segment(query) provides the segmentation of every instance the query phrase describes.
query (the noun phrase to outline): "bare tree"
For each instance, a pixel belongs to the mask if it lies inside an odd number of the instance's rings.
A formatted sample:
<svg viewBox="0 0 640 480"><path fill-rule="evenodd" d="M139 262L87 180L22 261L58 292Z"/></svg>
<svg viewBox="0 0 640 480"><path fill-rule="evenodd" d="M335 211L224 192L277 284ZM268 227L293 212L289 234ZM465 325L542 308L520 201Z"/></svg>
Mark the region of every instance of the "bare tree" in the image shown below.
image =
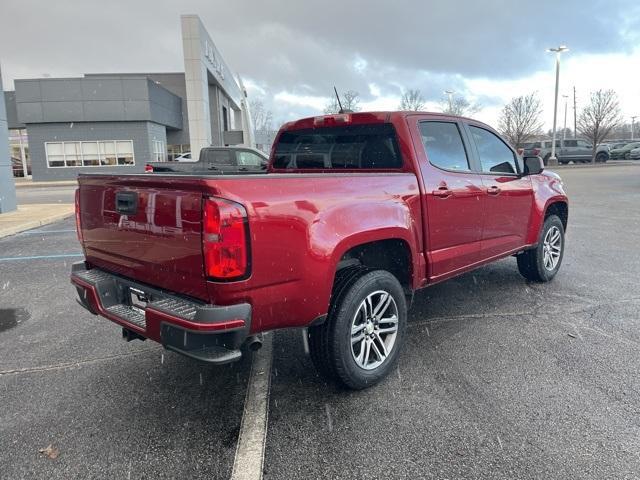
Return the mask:
<svg viewBox="0 0 640 480"><path fill-rule="evenodd" d="M482 109L481 104L473 103L465 98L466 97L452 95L451 98L447 97L443 97L440 103L442 112L447 114L459 116L472 115Z"/></svg>
<svg viewBox="0 0 640 480"><path fill-rule="evenodd" d="M273 116L271 111L265 108L264 103L258 99L254 99L249 102L250 113L253 125L255 131L270 131L272 127Z"/></svg>
<svg viewBox="0 0 640 480"><path fill-rule="evenodd" d="M614 90L603 90L601 89L591 93L589 102L581 112L578 120L577 129L584 137L592 142L592 162L595 163L597 147L604 139L622 120L621 112L618 97Z"/></svg>
<svg viewBox="0 0 640 480"><path fill-rule="evenodd" d="M402 96L400 105L398 109L405 111L419 111L423 109L425 104L425 100L421 93L419 89L409 89L404 92Z"/></svg>
<svg viewBox="0 0 640 480"><path fill-rule="evenodd" d="M340 95L340 102L342 106L343 110L355 112L360 111L361 107L359 105L360 100L358 91L349 90ZM340 107L336 98L333 96L329 103L325 106L324 113L327 114L332 114L339 113Z"/></svg>
<svg viewBox="0 0 640 480"><path fill-rule="evenodd" d="M499 119L499 131L509 142L515 148L521 147L523 143L528 142L531 138L540 133L543 125L541 120L542 110L542 104L535 92L530 94L513 98L510 102L503 107Z"/></svg>

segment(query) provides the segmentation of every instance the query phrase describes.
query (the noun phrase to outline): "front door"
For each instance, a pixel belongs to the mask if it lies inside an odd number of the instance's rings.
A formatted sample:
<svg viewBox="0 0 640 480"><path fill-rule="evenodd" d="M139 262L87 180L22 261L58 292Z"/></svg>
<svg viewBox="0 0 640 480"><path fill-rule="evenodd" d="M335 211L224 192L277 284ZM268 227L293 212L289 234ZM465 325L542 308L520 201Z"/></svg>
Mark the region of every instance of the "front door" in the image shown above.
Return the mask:
<svg viewBox="0 0 640 480"><path fill-rule="evenodd" d="M462 138L462 125L454 120L425 120L416 122L417 135L414 142L423 181L426 199L425 211L426 245L428 265L428 277L430 281L443 279L479 261L483 217L482 204L483 191L480 176L471 169L468 153Z"/></svg>
<svg viewBox="0 0 640 480"><path fill-rule="evenodd" d="M481 250L480 255L484 261L521 248L525 245L528 226L533 204L533 191L530 176L521 176L516 154L502 139L492 132L478 126L468 125L469 133L474 144L483 185L486 194L483 198L484 218Z"/></svg>

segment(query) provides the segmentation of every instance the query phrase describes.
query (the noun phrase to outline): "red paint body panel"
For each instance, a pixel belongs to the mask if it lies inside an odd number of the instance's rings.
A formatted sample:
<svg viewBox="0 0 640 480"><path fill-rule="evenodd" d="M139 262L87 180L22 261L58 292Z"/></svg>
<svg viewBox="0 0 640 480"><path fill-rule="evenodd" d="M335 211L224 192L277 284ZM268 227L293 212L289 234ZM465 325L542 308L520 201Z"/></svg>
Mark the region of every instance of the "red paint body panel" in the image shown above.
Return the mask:
<svg viewBox="0 0 640 480"><path fill-rule="evenodd" d="M81 175L79 179L82 230L87 263L109 271L216 305L252 304L251 333L286 327L303 327L327 312L336 268L343 254L355 246L379 240L396 239L403 241L411 252L411 288L416 289L454 276L537 243L547 205L557 201L567 202L559 178L543 174L527 177L502 177L471 172L446 172L430 165L416 128L418 119L467 120L435 114L387 113L348 114L349 123L393 123L404 165L395 171L280 171L270 168L268 175L216 176L160 175ZM216 283L205 278L202 251L202 200L207 195L238 202L246 208L249 228L251 272L246 280ZM114 195L123 190L137 193L140 204L135 215L121 215L114 210ZM336 121L330 117L304 119L284 125L283 130L308 128ZM454 195L444 200L431 194L445 182ZM493 198L485 192L493 185L500 185L502 195ZM158 328L146 335L160 338Z"/></svg>

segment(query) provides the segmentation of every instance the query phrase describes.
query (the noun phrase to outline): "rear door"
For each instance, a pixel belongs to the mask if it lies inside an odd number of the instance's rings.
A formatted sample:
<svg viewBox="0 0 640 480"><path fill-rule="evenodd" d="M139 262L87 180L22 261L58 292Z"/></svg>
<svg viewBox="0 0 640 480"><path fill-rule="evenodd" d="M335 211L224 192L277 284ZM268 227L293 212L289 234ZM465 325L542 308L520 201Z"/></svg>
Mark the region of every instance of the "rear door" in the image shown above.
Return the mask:
<svg viewBox="0 0 640 480"><path fill-rule="evenodd" d="M81 222L86 258L89 263L109 271L151 285L205 300L208 298L204 273L201 230L202 186L199 180L182 176L124 176L80 175L79 180Z"/></svg>
<svg viewBox="0 0 640 480"><path fill-rule="evenodd" d="M229 149L222 149L208 148L202 150L200 158L201 162L200 168L204 168L209 173L227 173L237 171L236 157L233 151Z"/></svg>
<svg viewBox="0 0 640 480"><path fill-rule="evenodd" d="M487 195L483 195L483 218L482 239L480 257L485 260L511 252L525 245L527 230L533 203L533 191L530 176L520 177L521 166L515 153L497 134L479 125L467 124L466 127L474 147L473 151L477 160L476 164L482 180L482 188Z"/></svg>
<svg viewBox="0 0 640 480"><path fill-rule="evenodd" d="M418 119L411 126L415 128L414 145L423 181L426 199L427 253L429 270L428 276L430 280L439 280L479 261L483 217L482 202L483 191L480 176L472 170L469 155L463 139L462 125L454 119L446 120Z"/></svg>

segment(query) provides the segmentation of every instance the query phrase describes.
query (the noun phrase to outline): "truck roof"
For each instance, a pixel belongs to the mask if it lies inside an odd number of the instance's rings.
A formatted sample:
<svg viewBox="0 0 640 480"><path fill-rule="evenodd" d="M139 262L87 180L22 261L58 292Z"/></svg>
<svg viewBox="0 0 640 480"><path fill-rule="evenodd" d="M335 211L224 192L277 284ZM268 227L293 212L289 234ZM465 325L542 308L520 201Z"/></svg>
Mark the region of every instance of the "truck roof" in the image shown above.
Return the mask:
<svg viewBox="0 0 640 480"><path fill-rule="evenodd" d="M462 119L479 123L484 123L470 118L438 112L418 111L374 111L372 112L349 112L308 117L289 122L282 125L281 130L294 130L312 128L323 126L336 126L348 124L385 123L415 115L426 115L449 119Z"/></svg>

